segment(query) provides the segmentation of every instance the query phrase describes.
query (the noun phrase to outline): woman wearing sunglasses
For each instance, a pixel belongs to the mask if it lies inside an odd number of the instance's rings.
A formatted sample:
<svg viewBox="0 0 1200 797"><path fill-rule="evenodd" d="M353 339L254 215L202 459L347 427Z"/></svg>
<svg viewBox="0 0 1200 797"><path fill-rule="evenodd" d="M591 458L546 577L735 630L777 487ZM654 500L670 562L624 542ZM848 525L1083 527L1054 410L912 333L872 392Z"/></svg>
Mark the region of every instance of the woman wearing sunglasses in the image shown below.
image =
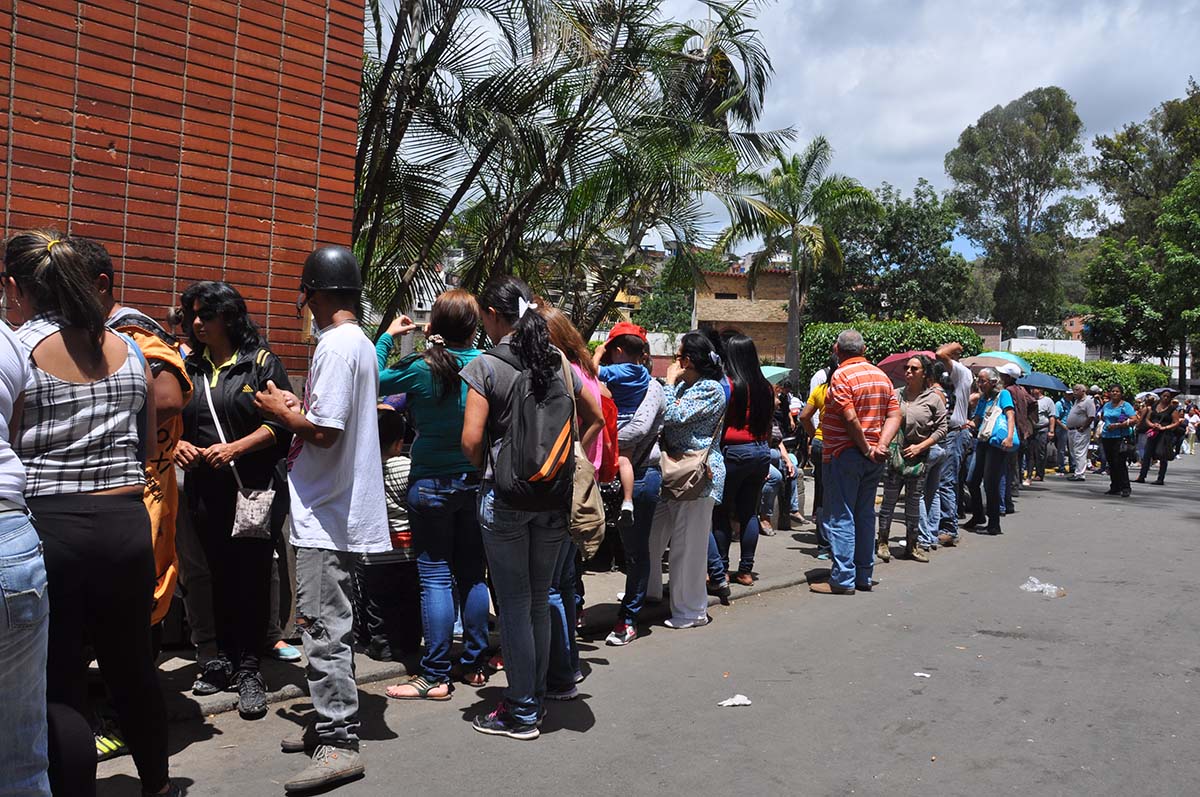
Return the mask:
<svg viewBox="0 0 1200 797"><path fill-rule="evenodd" d="M239 694L239 713L248 720L266 714L266 693L258 662L266 642L270 600L270 578L275 536L279 533L287 510L286 480L276 478L276 468L290 444L290 432L260 415L254 405L254 395L271 381L282 390L290 389L286 371L250 318L243 297L228 283L205 281L190 286L182 295L183 327L188 333L192 352L185 364L196 389L183 414L185 430L174 459L185 471L188 515L204 550L212 578L212 596L219 656L203 664L192 693L205 696L234 687ZM277 494L272 519L272 537L232 536L239 488L264 489L274 484Z"/></svg>
<svg viewBox="0 0 1200 797"><path fill-rule="evenodd" d="M918 545L920 526L920 510L925 482L925 469L930 450L948 434L948 416L943 396L929 376L933 361L923 355L909 358L905 368L905 386L894 391L901 408L902 424L900 433L893 442L893 452L886 471L883 502L878 515L878 557L885 562L890 560L889 540L891 524L901 488L905 491L905 513L906 535L905 558L920 562L929 562L927 555Z"/></svg>

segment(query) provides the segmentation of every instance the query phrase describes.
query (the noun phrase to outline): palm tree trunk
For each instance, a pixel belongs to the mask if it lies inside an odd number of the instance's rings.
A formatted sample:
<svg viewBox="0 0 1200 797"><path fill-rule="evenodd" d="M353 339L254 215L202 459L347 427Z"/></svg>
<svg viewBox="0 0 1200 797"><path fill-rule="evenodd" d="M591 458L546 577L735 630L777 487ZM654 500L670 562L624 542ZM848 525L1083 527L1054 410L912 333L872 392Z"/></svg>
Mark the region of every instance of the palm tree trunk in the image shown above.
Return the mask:
<svg viewBox="0 0 1200 797"><path fill-rule="evenodd" d="M791 252L789 296L786 345L785 350L785 365L790 371L789 378L793 384L793 388L798 390L800 386L799 363L799 346L801 303L800 268L799 253L797 242L798 229L793 225L791 240Z"/></svg>

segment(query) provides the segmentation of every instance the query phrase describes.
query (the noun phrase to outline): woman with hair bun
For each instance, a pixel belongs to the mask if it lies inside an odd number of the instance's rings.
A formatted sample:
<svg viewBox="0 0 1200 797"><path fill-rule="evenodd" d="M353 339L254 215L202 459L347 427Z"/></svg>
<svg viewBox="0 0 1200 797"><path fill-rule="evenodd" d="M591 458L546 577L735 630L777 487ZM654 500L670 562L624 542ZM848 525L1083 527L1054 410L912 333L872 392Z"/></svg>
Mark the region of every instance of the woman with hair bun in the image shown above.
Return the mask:
<svg viewBox="0 0 1200 797"><path fill-rule="evenodd" d="M469 387L462 436L462 451L475 466L484 469L479 502L479 520L497 601L508 686L497 709L474 720L474 728L482 733L521 739L537 739L542 699L545 693L550 646L549 588L559 568L567 534L571 493L558 504L536 509L519 509L507 504L498 491L493 465L502 452L505 436L525 397L516 395L515 386L525 383L538 403L561 387L574 397L580 420L579 437L586 451L603 429L603 418L596 398L564 364L564 355L552 345L548 327L527 284L513 276L502 276L490 281L479 298L484 330L496 346L464 367L462 377ZM568 373L572 385L562 383Z"/></svg>
<svg viewBox="0 0 1200 797"><path fill-rule="evenodd" d="M430 323L425 330L425 350L402 358L393 368L386 365L396 337L406 335L418 329L408 316L399 316L376 344L382 394L404 393L417 436L413 444L407 503L421 586L421 613L426 649L421 661L421 673L386 691L394 699L449 700L452 674L451 653L456 604L461 607L464 648L457 662L461 681L476 688L487 684L485 654L488 644L489 597L485 579L485 557L476 508L480 481L478 469L464 455L460 444L468 389L459 372L482 353L472 344L479 324L479 305L470 293L459 289L444 291L433 303Z"/></svg>
<svg viewBox="0 0 1200 797"><path fill-rule="evenodd" d="M149 518L143 500L146 460L155 419L151 371L131 340L105 329L105 317L86 265L67 239L55 232L37 230L14 235L6 245L2 279L10 310L26 320L16 333L31 367L14 447L26 470L25 496L41 539L51 600L47 670L47 700L88 714L85 644L91 643L133 757L144 794L180 794L169 778L166 711L156 674L149 621L156 577Z"/></svg>
<svg viewBox="0 0 1200 797"><path fill-rule="evenodd" d="M726 406L722 361L709 338L703 332L691 331L682 336L675 358L667 372L666 406L662 439L664 456L709 450L707 462L711 477L698 497L685 500L669 497L665 490L656 509L651 535L650 562L657 562L670 543L671 615L665 624L670 628L678 629L702 626L708 623L705 575L714 506L721 499L725 477L725 464L717 440ZM649 581L648 598L662 600L662 581L660 576Z"/></svg>

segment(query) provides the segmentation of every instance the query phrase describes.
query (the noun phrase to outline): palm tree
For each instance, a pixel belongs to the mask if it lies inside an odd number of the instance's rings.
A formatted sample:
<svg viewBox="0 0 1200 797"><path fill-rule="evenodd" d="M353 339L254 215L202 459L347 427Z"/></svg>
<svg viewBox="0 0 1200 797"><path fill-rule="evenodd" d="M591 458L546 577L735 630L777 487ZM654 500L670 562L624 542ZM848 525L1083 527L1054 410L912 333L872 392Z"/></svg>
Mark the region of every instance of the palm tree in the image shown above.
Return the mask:
<svg viewBox="0 0 1200 797"><path fill-rule="evenodd" d="M790 369L793 382L798 382L799 346L802 319L814 270L821 267L839 269L842 263L842 250L833 230L842 214L880 212L874 194L850 177L827 173L834 151L825 137L817 137L801 153L788 156L781 151L775 152L776 164L767 174L751 173L744 176L744 196L731 207L732 223L720 236L717 249L726 251L739 241L761 238L763 247L751 256L747 279L752 293L759 273L778 255L788 255L791 282L789 300L785 364Z"/></svg>

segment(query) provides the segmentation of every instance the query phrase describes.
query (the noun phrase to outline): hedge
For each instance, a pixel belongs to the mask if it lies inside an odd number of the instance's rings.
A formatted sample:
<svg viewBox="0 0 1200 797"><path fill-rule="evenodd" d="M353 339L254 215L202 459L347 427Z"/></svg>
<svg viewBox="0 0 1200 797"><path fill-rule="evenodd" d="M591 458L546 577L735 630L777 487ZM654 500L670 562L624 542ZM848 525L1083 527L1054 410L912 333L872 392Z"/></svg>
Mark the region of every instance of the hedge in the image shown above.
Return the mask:
<svg viewBox="0 0 1200 797"><path fill-rule="evenodd" d="M807 326L802 335L800 347L800 373L806 381L818 370L826 366L838 334L845 329L854 328L862 334L865 342L867 358L874 362L893 354L913 350L935 350L942 345L957 341L963 345L964 356L972 356L981 353L983 341L975 331L966 326L917 320L904 321L879 321L854 323L820 323Z"/></svg>
<svg viewBox="0 0 1200 797"><path fill-rule="evenodd" d="M1114 383L1120 384L1126 395L1161 387L1168 383L1169 371L1166 367L1144 363L1130 364L1107 361L1084 362L1071 355L1042 352L1018 352L1019 356L1028 361L1034 370L1050 374L1062 380L1069 386L1076 384L1095 385L1105 388Z"/></svg>

